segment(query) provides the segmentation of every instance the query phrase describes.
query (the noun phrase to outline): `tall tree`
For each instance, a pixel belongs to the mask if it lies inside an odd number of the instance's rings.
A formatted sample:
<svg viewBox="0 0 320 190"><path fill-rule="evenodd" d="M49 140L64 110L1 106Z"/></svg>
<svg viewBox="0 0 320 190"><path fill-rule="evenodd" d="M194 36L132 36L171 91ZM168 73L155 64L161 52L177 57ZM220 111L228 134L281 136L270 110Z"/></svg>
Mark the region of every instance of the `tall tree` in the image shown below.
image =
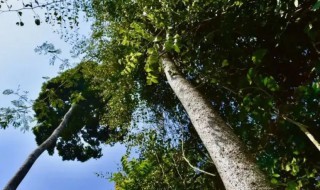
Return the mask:
<svg viewBox="0 0 320 190"><path fill-rule="evenodd" d="M244 147L238 138L221 118L215 119L219 116L213 112L211 107L207 104L200 94L181 77L178 70L174 69L172 61L168 61L168 58L162 58L165 71L167 75L167 79L178 96L188 113L200 137L209 151L211 157L215 163L221 177L227 189L234 189L240 186L245 189L271 189L265 177L245 151ZM114 21L110 26L110 32L120 32L112 36L114 41L120 41L125 46L129 46L128 50L130 54L126 56L124 74L132 74L138 62L138 57L142 55L140 52L132 52L135 48L141 44L141 40L151 40L162 37L156 36L156 32L151 32L146 28L148 23L140 22L138 16L132 17L134 13L132 9L134 2L119 4L112 2L119 6L120 12L130 11L129 15L121 16L113 12L108 12L111 19L120 17L126 21L122 22ZM164 31L167 35L167 40L165 44L159 48L153 47L147 50L148 58L144 67L147 74L147 84L158 83L157 77L154 73L158 63L159 58L158 49L165 49L168 51L173 48L178 53L180 50L178 45L179 35L174 36L175 40L170 36L169 31ZM139 6L151 6L152 3L138 2ZM127 29L125 27L127 21L131 23ZM113 22L108 17L106 21ZM107 8L112 6L108 3ZM120 30L127 30L129 32L122 31ZM119 26L124 24L124 27ZM112 24L114 24L114 31ZM178 79L174 80L176 76ZM121 36L124 36L123 40Z"/></svg>
<svg viewBox="0 0 320 190"><path fill-rule="evenodd" d="M296 160L303 161L304 149L296 145L310 148L310 152L314 151L314 146L305 146L311 142L306 139L297 126L285 124L282 116L288 115L295 120L306 121L318 127L316 116L308 119L288 110L288 106L301 113L301 109L296 106L309 102L307 107L313 113L318 113L313 107L317 107L317 103L310 102L318 92L318 67L316 38L314 24L319 22L316 16L320 13L312 0L303 3L287 1L265 1L261 2L243 1L181 1L177 2L169 1L144 1L93 1L93 9L90 13L96 20L94 25L93 42L89 48L94 49L92 56L102 61L108 57L108 50L119 55L119 67L124 75L132 75L136 81L140 82L140 88L149 89L156 89L143 84L156 84L159 88L163 83L163 69L160 63L162 51L166 51L174 61L183 75L209 100L209 104L218 110L223 119L228 122L253 152L261 166L267 169L274 184L282 185L280 181L284 181L289 186L299 187L302 181L292 181L296 175L302 176L306 180L319 173L311 168L317 162L310 156L311 163L306 171L296 170ZM155 90L157 94L148 93L156 98L161 100L162 90ZM287 169L277 166L276 162L288 165ZM280 151L271 151L271 146ZM284 173L285 178L281 178L279 173ZM301 136L303 143L297 141ZM286 152L284 147L290 147ZM272 156L268 157L270 151Z"/></svg>
<svg viewBox="0 0 320 190"><path fill-rule="evenodd" d="M60 124L48 138L31 153L17 172L10 180L4 188L4 190L13 190L17 189L17 188L29 171L35 162L46 149L55 144L56 141L60 135L63 130L67 127L68 123L73 111L75 110L77 104L73 104L63 118Z"/></svg>
<svg viewBox="0 0 320 190"><path fill-rule="evenodd" d="M60 156L65 160L77 160L83 162L91 158L98 158L102 157L100 144L108 142L111 146L116 142L121 142L126 132L125 127L121 128L118 124L110 126L103 122L103 117L107 117L108 113L107 105L111 99L103 99L101 96L103 90L97 86L93 85L92 81L96 74L95 69L99 66L95 63L91 62L82 62L77 66L64 72L59 76L48 81L43 85L41 93L34 103L33 107L38 125L33 128L36 140L39 145L30 155L18 171L8 183L4 189L9 190L17 188L39 156L46 150L52 155L56 148ZM121 120L123 125L127 117Z"/></svg>
<svg viewBox="0 0 320 190"><path fill-rule="evenodd" d="M210 105L202 96L180 73L170 58L166 56L161 58L168 82L186 110L197 132L215 164L226 189L272 189L263 174L246 151L244 146L240 140L232 130L220 116L214 111Z"/></svg>
<svg viewBox="0 0 320 190"><path fill-rule="evenodd" d="M118 126L109 126L104 118L108 117L108 105L112 95L107 90L93 84L94 77L103 77L96 75L96 69L99 69L97 64L92 62L83 62L74 68L66 71L59 76L50 80L43 85L42 90L38 97L35 101L33 107L38 124L32 130L36 137L36 141L39 145L46 140L55 129L67 108L69 107L74 96L78 94L83 98L78 108L74 113L68 126L63 132L57 142L47 149L51 156L56 148L63 160L72 160L85 161L91 158L98 158L102 157L100 144L108 141L111 145L117 142L121 141L127 129ZM106 97L102 98L101 93L104 93Z"/></svg>

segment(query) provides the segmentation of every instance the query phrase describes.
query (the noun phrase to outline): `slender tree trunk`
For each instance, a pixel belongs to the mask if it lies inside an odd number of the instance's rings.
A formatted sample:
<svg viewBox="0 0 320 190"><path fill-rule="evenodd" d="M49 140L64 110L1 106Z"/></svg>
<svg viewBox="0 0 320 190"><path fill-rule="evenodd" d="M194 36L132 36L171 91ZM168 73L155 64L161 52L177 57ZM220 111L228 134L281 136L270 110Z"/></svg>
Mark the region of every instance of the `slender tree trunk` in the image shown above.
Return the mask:
<svg viewBox="0 0 320 190"><path fill-rule="evenodd" d="M22 181L29 171L35 162L44 151L49 147L54 144L64 128L66 127L69 119L76 106L74 103L68 111L64 116L60 124L59 125L48 138L31 153L17 172L11 179L4 188L3 190L16 190L16 189Z"/></svg>
<svg viewBox="0 0 320 190"><path fill-rule="evenodd" d="M227 190L260 190L273 189L264 175L259 169L252 158L247 154L244 146L238 137L234 134L232 130L212 108L212 107L201 95L179 72L171 59L166 54L162 58L162 62L167 79L171 87L179 99L186 110L192 123L211 157Z"/></svg>

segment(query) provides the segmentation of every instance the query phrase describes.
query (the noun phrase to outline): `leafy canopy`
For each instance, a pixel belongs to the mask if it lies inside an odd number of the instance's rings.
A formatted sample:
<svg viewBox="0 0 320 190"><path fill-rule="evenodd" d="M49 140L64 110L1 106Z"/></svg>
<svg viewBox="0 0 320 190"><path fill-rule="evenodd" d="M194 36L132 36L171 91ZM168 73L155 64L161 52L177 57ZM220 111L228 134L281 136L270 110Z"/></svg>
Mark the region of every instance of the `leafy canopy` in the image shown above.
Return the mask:
<svg viewBox="0 0 320 190"><path fill-rule="evenodd" d="M75 100L78 106L71 118L66 129L63 132L54 146L48 149L49 153L53 154L55 147L58 151L60 156L65 160L72 160L76 159L80 161L85 161L91 158L98 158L102 156L100 144L107 142L113 144L116 142L121 142L124 134L120 131L118 127L113 128L102 122L102 117L108 113L107 108L108 99L101 98L101 89L92 85L92 80L96 77L94 70L99 66L95 63L91 62L83 62L76 67L66 71L59 76L50 80L43 85L41 93L34 103L33 107L38 124L33 129L38 145L46 140L58 125L67 110Z"/></svg>
<svg viewBox="0 0 320 190"><path fill-rule="evenodd" d="M144 0L132 1L115 1L111 0L99 1L93 1L91 15L95 20L93 26L92 45L89 45L97 59L104 60L110 55L106 51L118 55L119 70L122 74L131 76L140 86L142 98L165 109L170 107L167 96L162 96L166 91L170 91L164 80L159 59L162 51L168 52L175 61L183 74L193 83L221 114L243 140L256 158L259 164L269 175L273 184L286 187L290 189L301 188L317 188L320 184L317 178L320 174L317 168L319 156L317 149L297 126L284 120L285 116L308 126L311 133L318 137L319 119L320 72L319 51L319 3L314 1L254 1L244 0L240 1L206 0L191 1L187 0L179 1L149 1ZM156 84L153 88L146 85ZM147 94L153 97L143 96ZM176 110L170 110L178 114Z"/></svg>
<svg viewBox="0 0 320 190"><path fill-rule="evenodd" d="M147 0L89 0L87 1L70 1L86 12L88 17L93 18L93 34L89 44L83 48L89 58L101 63L100 70L95 72L105 77L91 77L94 84L103 84L99 89L100 101L109 99L109 113L107 117L102 117L102 121L110 125L118 126L125 121L129 121L135 107L131 100L144 101L158 112L166 111L173 115L181 116L182 111L175 106L177 102L165 81L159 61L162 52L167 52L175 61L180 70L212 104L242 139L255 157L260 166L269 174L271 182L280 188L295 189L315 189L320 187L319 156L318 151L302 131L295 125L284 120L284 116L307 125L310 132L319 140L319 115L320 75L319 46L320 6L319 1L264 0L260 1L240 0L183 0L179 1L165 0L161 1ZM70 101L71 91L61 102L47 101L41 109L47 109L56 115L55 107ZM155 158L150 157L138 160L138 166ZM64 18L57 8L56 18ZM115 92L114 97L107 93L110 89ZM125 120L116 120L122 116L127 116ZM90 100L86 95L82 92L84 98ZM50 94L43 90L43 94ZM74 19L78 16L75 12ZM130 173L135 171L125 170ZM91 92L91 88L85 89Z"/></svg>

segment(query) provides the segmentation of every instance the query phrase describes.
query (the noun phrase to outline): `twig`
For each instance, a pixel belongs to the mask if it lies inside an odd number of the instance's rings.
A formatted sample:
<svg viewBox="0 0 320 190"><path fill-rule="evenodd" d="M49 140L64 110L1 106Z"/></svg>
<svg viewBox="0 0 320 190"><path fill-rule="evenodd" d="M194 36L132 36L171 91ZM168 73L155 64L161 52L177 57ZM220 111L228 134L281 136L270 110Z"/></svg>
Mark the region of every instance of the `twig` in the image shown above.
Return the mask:
<svg viewBox="0 0 320 190"><path fill-rule="evenodd" d="M157 159L157 161L161 169L162 173L163 177L164 175L165 180L164 180L171 189L173 189L169 182L167 180L167 176L165 174L164 169L161 163L160 162L159 158L156 152L155 155Z"/></svg>
<svg viewBox="0 0 320 190"><path fill-rule="evenodd" d="M320 55L320 52L318 48L317 48L315 43L313 42L312 41L312 45L318 55Z"/></svg>
<svg viewBox="0 0 320 190"><path fill-rule="evenodd" d="M171 154L170 156L173 161L173 163L178 174L181 180L183 180L183 184L185 185L185 181L180 173L175 160Z"/></svg>
<svg viewBox="0 0 320 190"><path fill-rule="evenodd" d="M189 166L195 170L196 170L205 174L215 177L216 175L203 170L197 167L193 166L190 162L186 157L184 151L184 143L183 138L181 142L182 146L182 153L183 159L187 162Z"/></svg>
<svg viewBox="0 0 320 190"><path fill-rule="evenodd" d="M52 4L53 4L63 1L61 0L59 1L55 1L48 3L35 6L29 7L24 7L16 9L11 9L11 7L7 4L8 9L6 10L2 10L1 9L0 14L10 12L16 12L24 10L32 10L38 8L43 8Z"/></svg>

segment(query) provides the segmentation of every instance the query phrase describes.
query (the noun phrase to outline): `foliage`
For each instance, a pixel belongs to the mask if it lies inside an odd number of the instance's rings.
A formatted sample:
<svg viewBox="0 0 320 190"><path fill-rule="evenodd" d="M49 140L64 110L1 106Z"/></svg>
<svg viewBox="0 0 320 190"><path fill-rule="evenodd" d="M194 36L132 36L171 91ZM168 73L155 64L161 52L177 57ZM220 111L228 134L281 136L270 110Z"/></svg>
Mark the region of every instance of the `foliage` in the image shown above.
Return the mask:
<svg viewBox="0 0 320 190"><path fill-rule="evenodd" d="M60 70L64 70L66 68L70 68L70 64L68 59L63 59L59 57L59 54L61 54L61 49L56 49L54 45L52 43L44 42L42 45L38 46L34 49L35 52L41 55L42 54L46 55L48 54L52 55L51 56L49 61L50 65L54 65L56 61L57 60L61 61L60 67L59 65Z"/></svg>
<svg viewBox="0 0 320 190"><path fill-rule="evenodd" d="M165 81L159 59L163 52L167 52L175 61L180 70L190 82L194 84L242 139L255 157L260 167L268 173L271 182L280 188L293 189L316 189L320 187L319 152L298 127L284 120L283 115L306 125L310 132L319 140L320 54L319 46L320 6L319 1L311 0L302 1L276 0L269 1L231 0L183 0L179 1L165 0L161 1L147 0L89 0L87 1L65 1L65 3L79 2L71 5L76 5L71 20L77 20L79 7L86 12L87 16L94 20L92 37L89 45L81 47L88 53L87 57L101 63L98 70L93 71L104 77L90 77L93 84L99 84L99 101L103 100L103 106L109 100L109 114L103 116L101 120L110 125L118 126L124 121L128 122L135 107L134 101L145 101L158 112L165 111L172 115L182 116L182 109L176 109L177 102ZM147 173L151 175L148 167L153 167L155 171L161 171L153 165L155 157L150 154L151 149L140 151L145 156L132 161L122 160L131 167L123 169L127 176L120 173L114 180L124 180L126 185L132 184L133 176L138 176L139 180ZM146 144L151 145L165 152L162 164L167 166L171 152L177 152L177 146L171 147L165 143L161 143L163 136L157 136L160 144L155 144L155 138L146 139ZM65 17L60 5L50 10L49 20L61 24ZM60 101L48 101L42 109L49 109L52 113L60 105L64 105L72 93L70 88L65 92L68 96ZM52 96L52 100L58 100L53 93L46 92L44 87L43 98ZM114 96L110 96L109 91L115 91ZM135 168L147 167L146 171ZM47 116L42 122L46 119L58 120ZM86 99L91 99L85 95L81 94ZM127 127L120 129L126 131Z"/></svg>
<svg viewBox="0 0 320 190"><path fill-rule="evenodd" d="M122 50L119 56L119 66L122 70L122 74L131 76L139 83L141 98L145 98L158 106L169 106L168 96L160 96L169 90L164 81L159 62L159 57L163 51L168 52L184 75L197 87L241 137L256 158L261 167L268 172L272 182L276 185L290 189L313 189L318 187L319 165L319 154L315 147L298 127L285 121L282 116L286 116L305 124L314 135L318 137L319 119L319 52L318 48L319 17L318 2L312 1L238 1L190 1L186 0L180 1L146 1L142 0L134 1L115 1L111 0L93 1L91 15L96 19L93 26L92 45L88 45L97 59L103 60L107 57L104 51L108 50L117 55L118 49ZM287 169L281 165L290 165L290 170ZM152 98L143 96L144 93L149 94ZM145 86L155 84L154 88Z"/></svg>
<svg viewBox="0 0 320 190"><path fill-rule="evenodd" d="M111 127L101 121L103 116L107 114L107 107L108 99L102 99L100 89L92 85L92 81L95 76L94 70L99 66L95 63L91 62L84 62L72 69L68 70L57 77L50 80L43 85L42 90L38 98L35 102L33 107L38 124L33 129L38 144L42 143L53 131L58 125L65 112L74 101L79 105L72 116L68 125L54 146L47 150L52 155L55 147L58 151L60 156L65 160L72 160L76 159L80 161L85 161L91 158L98 158L102 156L101 151L100 144L107 141L111 144L122 141L125 130L120 130L119 126L115 127Z"/></svg>
<svg viewBox="0 0 320 190"><path fill-rule="evenodd" d="M19 2L11 0L5 0L0 2L0 14L11 12L16 12L18 20L15 25L23 27L25 24L23 19L24 15L24 12L28 10L33 13L34 20L34 24L38 26L44 21L47 23L54 25L59 25L65 28L73 29L73 28L78 26L79 22L78 17L79 10L85 10L84 1L81 1L81 3L68 1L58 0L30 0ZM45 11L43 20L40 15L36 11L40 9Z"/></svg>
<svg viewBox="0 0 320 190"><path fill-rule="evenodd" d="M204 147L192 128L192 124L181 127L177 123L168 125L165 118L159 119L163 121L158 124L151 122L150 124L141 126L129 134L130 139L128 148L128 152L121 160L122 166L119 172L113 174L109 179L116 183L116 189L191 189L224 189L218 176L212 176L193 170L184 159L183 151L190 162L208 172L216 173L215 168L206 152ZM138 157L130 158L130 152L134 152L139 155ZM185 148L182 147L182 139ZM151 113L150 117L155 118Z"/></svg>
<svg viewBox="0 0 320 190"><path fill-rule="evenodd" d="M11 103L12 106L8 107L1 107L0 110L0 128L6 129L9 125L11 125L16 128L20 127L20 129L24 131L29 129L29 125L32 120L32 118L30 115L30 106L28 106L32 103L31 101L28 97L28 92L26 91L21 92L20 87L17 90L7 89L3 91L3 95L16 97L16 99L12 100Z"/></svg>

